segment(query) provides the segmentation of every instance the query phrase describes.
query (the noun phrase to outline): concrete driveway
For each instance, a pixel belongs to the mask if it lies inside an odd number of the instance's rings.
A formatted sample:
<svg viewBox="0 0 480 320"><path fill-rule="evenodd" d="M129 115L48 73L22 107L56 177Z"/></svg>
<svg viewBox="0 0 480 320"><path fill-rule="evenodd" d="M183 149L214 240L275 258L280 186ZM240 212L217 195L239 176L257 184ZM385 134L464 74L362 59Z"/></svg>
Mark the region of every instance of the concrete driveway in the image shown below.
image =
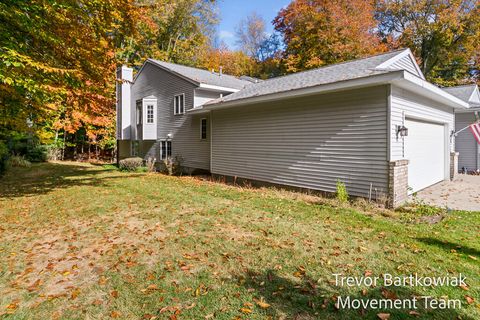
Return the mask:
<svg viewBox="0 0 480 320"><path fill-rule="evenodd" d="M447 207L451 209L474 211L480 211L480 176L459 174L457 178L453 181L444 181L418 192L417 197L427 203L442 207Z"/></svg>

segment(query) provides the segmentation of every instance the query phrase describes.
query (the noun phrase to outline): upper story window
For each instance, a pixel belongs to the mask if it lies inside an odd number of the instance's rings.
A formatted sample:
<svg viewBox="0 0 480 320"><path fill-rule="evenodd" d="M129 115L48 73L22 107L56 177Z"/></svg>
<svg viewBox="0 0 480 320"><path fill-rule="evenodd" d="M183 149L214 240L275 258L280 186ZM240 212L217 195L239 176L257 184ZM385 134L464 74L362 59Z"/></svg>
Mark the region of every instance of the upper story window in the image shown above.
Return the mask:
<svg viewBox="0 0 480 320"><path fill-rule="evenodd" d="M181 94L179 95L175 95L174 98L174 115L184 114L185 112L185 94Z"/></svg>
<svg viewBox="0 0 480 320"><path fill-rule="evenodd" d="M148 104L146 110L146 123L149 124L153 124L154 122L154 105L150 104Z"/></svg>
<svg viewBox="0 0 480 320"><path fill-rule="evenodd" d="M201 140L206 140L207 138L207 119L202 117L200 127L201 136Z"/></svg>

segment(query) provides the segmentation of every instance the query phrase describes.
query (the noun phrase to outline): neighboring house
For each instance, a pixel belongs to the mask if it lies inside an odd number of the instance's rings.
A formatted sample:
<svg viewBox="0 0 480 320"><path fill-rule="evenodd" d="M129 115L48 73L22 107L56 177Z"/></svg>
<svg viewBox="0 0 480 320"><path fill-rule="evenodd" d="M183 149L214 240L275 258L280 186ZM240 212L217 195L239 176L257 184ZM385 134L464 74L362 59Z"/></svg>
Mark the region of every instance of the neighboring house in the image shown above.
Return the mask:
<svg viewBox="0 0 480 320"><path fill-rule="evenodd" d="M480 93L477 85L464 85L466 86L461 86L446 88L444 90L468 103L470 107L469 109L458 109L455 113L455 127L457 131L465 128L479 119L478 114L480 110ZM458 133L455 138L455 150L459 153L458 164L460 171L475 171L480 170L480 150L479 146L469 128Z"/></svg>
<svg viewBox="0 0 480 320"><path fill-rule="evenodd" d="M148 59L131 84L131 69L123 67L118 77L127 80L118 85L119 143L119 157L137 156L161 159L167 156L181 156L188 171L203 169L217 175L329 192L335 192L337 180L344 182L350 195L375 198L388 197L391 205L395 206L405 201L408 194L450 178L451 151L455 148L450 134L454 129L454 110L469 108L467 103L426 81L410 51L405 49L262 81L249 78L240 78Z"/></svg>

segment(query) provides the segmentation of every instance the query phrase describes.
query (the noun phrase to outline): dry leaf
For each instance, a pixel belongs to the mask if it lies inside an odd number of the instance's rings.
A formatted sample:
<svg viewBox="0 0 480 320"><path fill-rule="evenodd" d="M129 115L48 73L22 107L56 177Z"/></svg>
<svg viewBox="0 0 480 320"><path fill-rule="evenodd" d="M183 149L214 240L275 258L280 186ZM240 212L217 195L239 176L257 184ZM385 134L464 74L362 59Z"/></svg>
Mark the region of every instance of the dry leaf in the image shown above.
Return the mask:
<svg viewBox="0 0 480 320"><path fill-rule="evenodd" d="M254 300L259 307L265 309L269 308L270 306L270 304L266 303L263 299L263 298L259 300L254 299Z"/></svg>
<svg viewBox="0 0 480 320"><path fill-rule="evenodd" d="M385 289L387 288L382 288L381 292L383 297L387 299L393 300L397 300L398 298L397 294L395 292Z"/></svg>
<svg viewBox="0 0 480 320"><path fill-rule="evenodd" d="M252 310L248 308L242 308L241 307L240 312L247 314L253 313L252 312Z"/></svg>
<svg viewBox="0 0 480 320"><path fill-rule="evenodd" d="M470 291L469 290L468 286L464 285L459 285L460 288L466 291Z"/></svg>
<svg viewBox="0 0 480 320"><path fill-rule="evenodd" d="M378 313L377 316L380 320L388 320L390 318L390 314L388 313Z"/></svg>
<svg viewBox="0 0 480 320"><path fill-rule="evenodd" d="M116 311L112 311L110 315L112 318L117 318L121 317L122 314L120 312Z"/></svg>
<svg viewBox="0 0 480 320"><path fill-rule="evenodd" d="M465 294L465 298L468 304L473 304L475 300L473 297L466 295Z"/></svg>
<svg viewBox="0 0 480 320"><path fill-rule="evenodd" d="M110 292L110 295L114 298L118 298L119 295L117 290L114 290Z"/></svg>

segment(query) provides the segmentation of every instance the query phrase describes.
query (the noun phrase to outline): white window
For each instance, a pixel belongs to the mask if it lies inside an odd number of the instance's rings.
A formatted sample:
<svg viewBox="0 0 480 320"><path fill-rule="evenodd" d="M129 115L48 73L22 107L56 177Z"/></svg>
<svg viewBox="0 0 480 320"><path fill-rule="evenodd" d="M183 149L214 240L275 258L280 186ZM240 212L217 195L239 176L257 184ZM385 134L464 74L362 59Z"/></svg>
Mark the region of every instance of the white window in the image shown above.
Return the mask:
<svg viewBox="0 0 480 320"><path fill-rule="evenodd" d="M171 158L172 154L172 145L171 141L170 141L162 140L164 141L160 141L160 159L163 160L169 158Z"/></svg>
<svg viewBox="0 0 480 320"><path fill-rule="evenodd" d="M201 140L206 140L207 138L207 120L206 118L202 118L201 121L200 126Z"/></svg>
<svg viewBox="0 0 480 320"><path fill-rule="evenodd" d="M174 115L184 114L185 112L185 95L183 94L179 94L181 95L175 95L174 98Z"/></svg>
<svg viewBox="0 0 480 320"><path fill-rule="evenodd" d="M153 124L154 122L154 105L149 104L148 106L147 104L146 116L147 116L146 120L147 124Z"/></svg>

